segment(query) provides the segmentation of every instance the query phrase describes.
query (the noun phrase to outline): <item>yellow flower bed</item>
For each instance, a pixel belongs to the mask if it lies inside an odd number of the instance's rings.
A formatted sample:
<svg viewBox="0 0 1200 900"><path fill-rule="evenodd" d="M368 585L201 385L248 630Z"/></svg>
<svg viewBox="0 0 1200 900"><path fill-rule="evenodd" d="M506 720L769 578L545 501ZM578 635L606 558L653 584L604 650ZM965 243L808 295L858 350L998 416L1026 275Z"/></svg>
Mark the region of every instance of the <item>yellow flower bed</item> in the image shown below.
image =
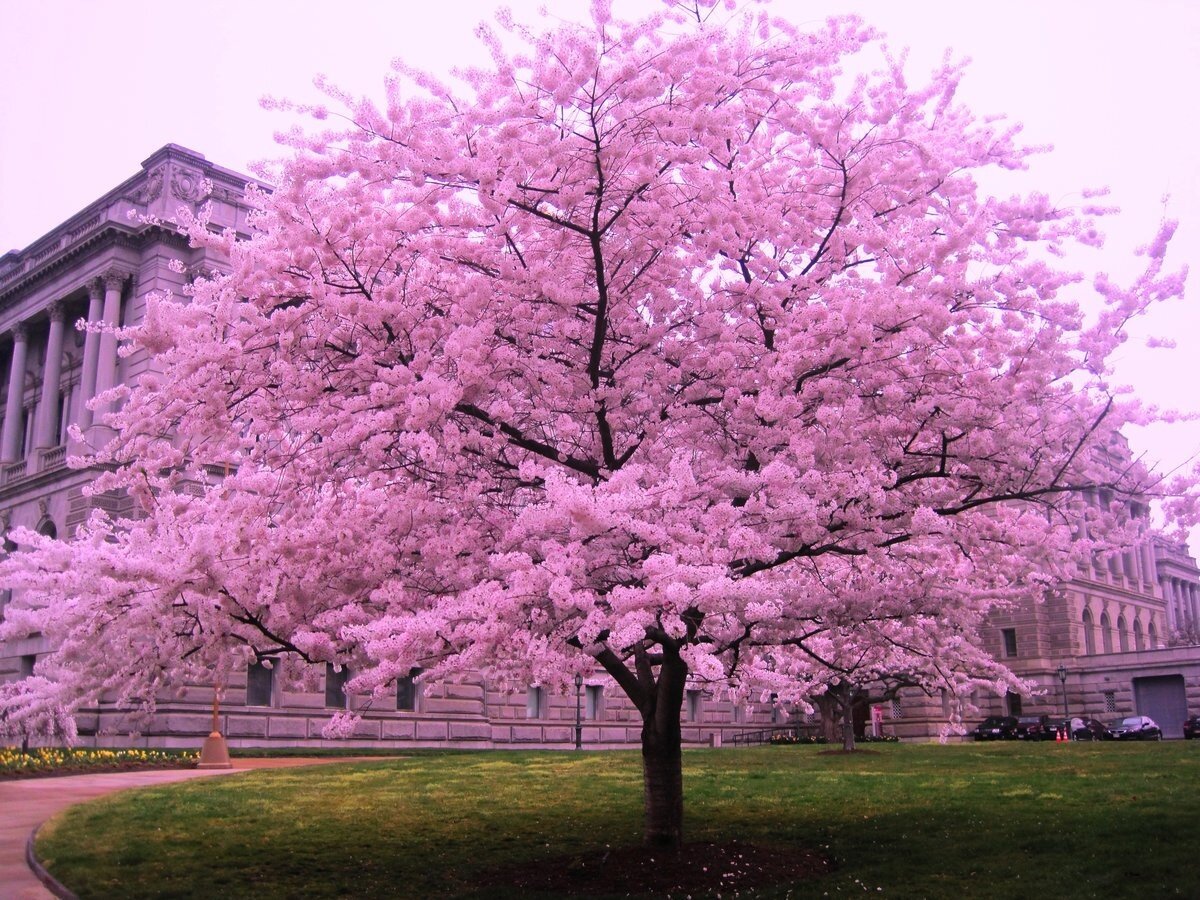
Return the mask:
<svg viewBox="0 0 1200 900"><path fill-rule="evenodd" d="M198 762L199 751L177 751L142 749L35 748L26 753L17 748L0 748L0 777L15 777L54 774L73 774L94 770L191 766Z"/></svg>

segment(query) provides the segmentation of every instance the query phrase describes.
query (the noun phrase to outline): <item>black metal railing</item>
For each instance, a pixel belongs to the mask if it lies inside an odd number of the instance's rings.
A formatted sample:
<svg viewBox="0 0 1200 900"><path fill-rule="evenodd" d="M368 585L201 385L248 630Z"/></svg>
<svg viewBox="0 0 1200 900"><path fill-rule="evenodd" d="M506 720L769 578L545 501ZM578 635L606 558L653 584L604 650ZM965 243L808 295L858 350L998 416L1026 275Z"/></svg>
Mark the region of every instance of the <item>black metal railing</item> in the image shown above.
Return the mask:
<svg viewBox="0 0 1200 900"><path fill-rule="evenodd" d="M768 744L774 740L780 742L793 740L797 741L815 738L820 732L820 726L815 724L799 724L797 725L780 725L764 728L746 730L733 734L731 741L732 746L752 746Z"/></svg>

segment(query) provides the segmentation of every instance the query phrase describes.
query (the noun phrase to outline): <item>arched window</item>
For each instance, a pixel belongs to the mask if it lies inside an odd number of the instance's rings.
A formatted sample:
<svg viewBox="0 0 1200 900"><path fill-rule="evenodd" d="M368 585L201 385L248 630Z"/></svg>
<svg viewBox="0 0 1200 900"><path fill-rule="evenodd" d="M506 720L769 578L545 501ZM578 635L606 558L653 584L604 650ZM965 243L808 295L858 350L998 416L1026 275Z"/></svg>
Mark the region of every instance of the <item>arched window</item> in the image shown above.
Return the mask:
<svg viewBox="0 0 1200 900"><path fill-rule="evenodd" d="M1147 626L1149 649L1157 649L1159 645L1156 627L1152 619Z"/></svg>
<svg viewBox="0 0 1200 900"><path fill-rule="evenodd" d="M1103 652L1108 653L1113 652L1113 641L1110 620L1106 612L1102 612L1100 619L1100 627L1103 646Z"/></svg>
<svg viewBox="0 0 1200 900"><path fill-rule="evenodd" d="M1126 621L1123 615L1119 615L1117 621L1117 626L1119 645L1121 652L1127 652L1129 649L1129 638Z"/></svg>
<svg viewBox="0 0 1200 900"><path fill-rule="evenodd" d="M1090 655L1095 654L1096 650L1094 622L1092 615L1089 609L1085 608L1082 615L1082 622L1085 650L1085 654Z"/></svg>
<svg viewBox="0 0 1200 900"><path fill-rule="evenodd" d="M1144 646L1142 626L1139 619L1135 618L1133 624L1134 645L1136 650L1141 650L1145 649Z"/></svg>
<svg viewBox="0 0 1200 900"><path fill-rule="evenodd" d="M53 521L48 518L40 524L37 530L38 533L52 539L57 539L57 529Z"/></svg>

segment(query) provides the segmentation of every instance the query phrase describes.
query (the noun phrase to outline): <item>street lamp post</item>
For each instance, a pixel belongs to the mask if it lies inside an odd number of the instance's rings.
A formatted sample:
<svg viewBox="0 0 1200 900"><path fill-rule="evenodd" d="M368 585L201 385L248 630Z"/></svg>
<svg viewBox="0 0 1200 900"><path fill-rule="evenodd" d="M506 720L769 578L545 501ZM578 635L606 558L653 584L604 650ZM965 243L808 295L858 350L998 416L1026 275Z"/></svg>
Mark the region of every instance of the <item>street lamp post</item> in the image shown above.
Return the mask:
<svg viewBox="0 0 1200 900"><path fill-rule="evenodd" d="M1064 711L1064 718L1067 732L1066 737L1068 741L1072 738L1067 695L1066 688L1067 670L1065 666L1060 664L1057 669L1056 673L1061 685Z"/></svg>
<svg viewBox="0 0 1200 900"><path fill-rule="evenodd" d="M576 695L575 726L575 750L582 750L582 730L581 707L581 692L583 681L582 674L576 673L574 680Z"/></svg>
<svg viewBox="0 0 1200 900"><path fill-rule="evenodd" d="M225 738L221 735L219 727L219 705L221 688L219 684L214 683L213 689L212 712L212 727L211 732L203 743L197 769L222 769L233 768Z"/></svg>

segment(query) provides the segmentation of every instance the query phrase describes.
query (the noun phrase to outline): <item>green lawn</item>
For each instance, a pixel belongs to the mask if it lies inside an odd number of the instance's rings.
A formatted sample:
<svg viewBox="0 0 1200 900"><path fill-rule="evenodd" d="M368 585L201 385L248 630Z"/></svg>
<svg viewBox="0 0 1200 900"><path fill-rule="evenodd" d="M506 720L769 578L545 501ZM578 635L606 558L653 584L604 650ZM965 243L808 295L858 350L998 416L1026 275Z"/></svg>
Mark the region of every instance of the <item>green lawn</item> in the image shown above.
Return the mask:
<svg viewBox="0 0 1200 900"><path fill-rule="evenodd" d="M825 850L839 867L831 876L739 896L806 897L871 894L888 897L1200 897L1200 741L1141 744L1046 744L886 745L852 756L820 755L821 746L688 751L685 755L687 840L737 840ZM475 887L481 872L515 861L553 860L572 853L638 842L641 811L640 757L633 753L493 752L420 755L398 760L249 773L125 793L72 809L43 828L37 850L53 873L82 897L426 898L519 896Z"/></svg>

